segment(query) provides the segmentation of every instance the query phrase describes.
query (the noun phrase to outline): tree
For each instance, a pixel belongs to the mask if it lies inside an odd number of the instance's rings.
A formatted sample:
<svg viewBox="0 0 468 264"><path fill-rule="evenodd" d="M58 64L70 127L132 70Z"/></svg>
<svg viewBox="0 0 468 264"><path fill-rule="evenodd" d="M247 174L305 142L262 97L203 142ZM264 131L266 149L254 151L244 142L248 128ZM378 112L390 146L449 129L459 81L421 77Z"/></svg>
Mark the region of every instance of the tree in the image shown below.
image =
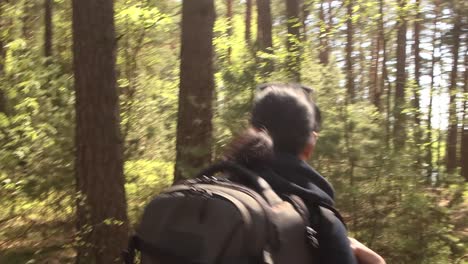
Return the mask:
<svg viewBox="0 0 468 264"><path fill-rule="evenodd" d="M251 43L251 37L252 11L252 7L253 3L252 0L246 0L245 6L246 4L245 19L245 40L248 47L250 47Z"/></svg>
<svg viewBox="0 0 468 264"><path fill-rule="evenodd" d="M286 0L286 6L287 28L287 47L288 51L287 68L289 77L292 81L296 82L300 82L300 65L301 61L300 40L300 22L299 18L300 14L300 5L299 0Z"/></svg>
<svg viewBox="0 0 468 264"><path fill-rule="evenodd" d="M325 0L320 1L319 16L319 44L320 42L319 51L319 60L321 64L326 65L329 63L329 52L330 54L329 37L330 26L327 22L325 16L325 9L324 11Z"/></svg>
<svg viewBox="0 0 468 264"><path fill-rule="evenodd" d="M464 64L465 64L464 77L464 86L463 115L462 134L461 157L461 173L463 178L468 182L468 98L467 100L468 94L468 49L465 53Z"/></svg>
<svg viewBox="0 0 468 264"><path fill-rule="evenodd" d="M0 78L3 77L4 73L5 62L6 56L6 49L4 46L4 41L3 36L4 35L0 34ZM7 113L7 109L6 105L7 101L5 92L4 92L2 87L0 87L0 113L6 114ZM0 32L4 30L3 25L3 0L0 0Z"/></svg>
<svg viewBox="0 0 468 264"><path fill-rule="evenodd" d="M52 56L52 51L53 53L52 46L52 38L53 30L52 25L53 27L52 20L52 11L53 13L52 6L52 0L44 0L44 17L45 21L44 40L44 57L48 57Z"/></svg>
<svg viewBox="0 0 468 264"><path fill-rule="evenodd" d="M420 92L421 86L420 88L421 68L421 57L420 53L421 53L420 43L421 27L422 29L421 20L422 20L420 6L420 0L416 0L415 6L416 10L416 14L414 22L414 43L413 47L414 55L414 75L416 86L413 90L413 106L415 113L415 130L414 137L415 141L418 146L421 144L422 131L420 125L421 125L420 108ZM418 164L419 162L419 156L418 158Z"/></svg>
<svg viewBox="0 0 468 264"><path fill-rule="evenodd" d="M270 0L257 0L257 48L260 52L268 54L273 54L272 25L272 20L271 13ZM269 59L258 59L258 62L261 66L261 70L264 75L269 75L273 70L273 62Z"/></svg>
<svg viewBox="0 0 468 264"><path fill-rule="evenodd" d="M213 64L212 60L213 54L213 28L215 16L214 0L184 0L182 10L182 31L180 77L177 129L176 148L175 181L193 176L198 170L207 165L211 161L212 133L212 104L214 89Z"/></svg>
<svg viewBox="0 0 468 264"><path fill-rule="evenodd" d="M346 50L346 79L347 95L350 102L354 102L356 94L355 93L354 73L353 48L353 37L354 33L353 24L353 16L354 0L348 0L346 3L346 11L347 9L346 18L346 23L347 27L346 34L346 47L345 52Z"/></svg>
<svg viewBox="0 0 468 264"><path fill-rule="evenodd" d="M397 27L397 45L396 58L397 56L396 73L395 98L394 103L394 144L396 149L402 148L405 144L406 137L404 108L405 102L406 69L406 50L407 18L406 10L407 0L398 0L398 7L399 11Z"/></svg>
<svg viewBox="0 0 468 264"><path fill-rule="evenodd" d="M233 17L233 1L231 0L226 0L226 5L227 11L226 15L227 21L227 34L229 38L231 38L233 33L233 25L232 21ZM233 45L229 44L227 58L228 62L230 62L231 55L232 51L232 46Z"/></svg>
<svg viewBox="0 0 468 264"><path fill-rule="evenodd" d="M430 74L431 78L429 96L428 114L427 121L427 136L426 143L427 141L426 160L426 164L428 164L427 171L427 176L429 179L432 175L433 165L433 136L432 129L433 131L432 122L433 103L433 99L435 80L435 66L437 61L436 56L436 50L439 49L440 51L440 43L438 48L437 45L438 24L439 16L439 7L437 4L435 7L435 16L433 22L432 50L431 55L431 59Z"/></svg>
<svg viewBox="0 0 468 264"><path fill-rule="evenodd" d="M78 245L76 263L116 263L126 244L128 229L125 191L124 186L122 142L119 130L119 104L116 87L115 56L116 40L115 36L113 4L113 0L72 0L73 14L73 48L76 100L76 184L78 193L77 208L77 227L80 240Z"/></svg>
<svg viewBox="0 0 468 264"><path fill-rule="evenodd" d="M453 56L452 63L452 67L450 75L449 98L450 96L449 109L449 123L447 138L446 164L447 172L452 173L457 166L457 126L458 128L457 113L456 98L457 90L458 64L460 44L460 40L462 28L461 14L455 14L454 26L452 30L453 37L452 56Z"/></svg>

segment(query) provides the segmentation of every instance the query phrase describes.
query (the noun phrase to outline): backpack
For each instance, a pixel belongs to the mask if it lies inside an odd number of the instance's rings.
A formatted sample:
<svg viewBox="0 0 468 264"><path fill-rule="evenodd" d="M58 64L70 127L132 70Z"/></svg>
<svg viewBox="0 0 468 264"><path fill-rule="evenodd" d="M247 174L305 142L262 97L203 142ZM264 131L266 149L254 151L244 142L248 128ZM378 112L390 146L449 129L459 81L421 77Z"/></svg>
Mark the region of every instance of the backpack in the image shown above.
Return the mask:
<svg viewBox="0 0 468 264"><path fill-rule="evenodd" d="M267 182L251 171L237 164L229 162L221 162L202 171L197 178L170 187L157 196L147 205L135 234L129 239L129 246L123 257L126 264L133 264L136 257L136 251L140 251L141 264L243 264L256 263L293 264L313 263L314 251L318 247L317 234L309 225L308 209L298 196L286 196L281 199L272 189ZM225 178L213 177L220 172L234 174L248 184L244 185L233 182Z"/></svg>

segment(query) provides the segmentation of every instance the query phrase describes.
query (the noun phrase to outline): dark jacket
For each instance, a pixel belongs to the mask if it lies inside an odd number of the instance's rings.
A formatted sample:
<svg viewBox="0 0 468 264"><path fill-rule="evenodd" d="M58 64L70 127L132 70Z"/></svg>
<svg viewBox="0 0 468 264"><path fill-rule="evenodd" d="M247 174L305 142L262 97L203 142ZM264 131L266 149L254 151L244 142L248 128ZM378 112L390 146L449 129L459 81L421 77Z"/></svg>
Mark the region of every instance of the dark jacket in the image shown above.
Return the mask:
<svg viewBox="0 0 468 264"><path fill-rule="evenodd" d="M348 241L346 228L333 212L327 209L320 209L317 205L318 200L330 206L334 206L334 191L331 185L317 172L305 162L294 156L286 154L277 154L273 162L268 166L261 168L251 168L258 172L273 188L278 194L293 194L302 198L306 204L311 214L319 214L319 223L314 227L318 233L318 238L320 246L318 259L318 263L322 263L333 264L337 263L344 264L353 264L357 263Z"/></svg>

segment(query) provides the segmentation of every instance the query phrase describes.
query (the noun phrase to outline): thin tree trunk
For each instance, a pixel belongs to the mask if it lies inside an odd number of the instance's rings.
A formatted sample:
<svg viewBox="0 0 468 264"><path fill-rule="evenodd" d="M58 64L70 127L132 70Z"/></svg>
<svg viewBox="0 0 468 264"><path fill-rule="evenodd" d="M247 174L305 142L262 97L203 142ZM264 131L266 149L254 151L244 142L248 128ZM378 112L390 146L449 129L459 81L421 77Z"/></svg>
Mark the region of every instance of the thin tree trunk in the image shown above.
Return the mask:
<svg viewBox="0 0 468 264"><path fill-rule="evenodd" d="M4 75L5 62L6 54L6 49L4 46L4 40L2 35L0 35L0 77L1 79ZM3 87L0 87L0 113L7 114L7 98L5 92L3 91ZM3 0L0 0L0 26L4 26L3 19ZM1 33L4 29L0 27L0 31Z"/></svg>
<svg viewBox="0 0 468 264"><path fill-rule="evenodd" d="M319 16L319 41L320 45L319 50L319 60L322 65L327 65L329 62L329 35L328 37L329 31L329 25L326 20L325 15L324 4L325 6L325 0L320 1Z"/></svg>
<svg viewBox="0 0 468 264"><path fill-rule="evenodd" d="M214 0L185 0L183 1L180 81L176 149L175 181L192 177L202 168L211 162L212 148L212 104L214 93L213 58L213 29L215 18Z"/></svg>
<svg viewBox="0 0 468 264"><path fill-rule="evenodd" d="M227 34L229 39L228 43L227 60L229 63L231 60L232 49L231 40L233 32L233 25L232 21L233 15L233 0L226 0L226 5L227 11L226 16L228 25L227 26Z"/></svg>
<svg viewBox="0 0 468 264"><path fill-rule="evenodd" d="M252 7L253 3L252 0L246 0L246 4L245 21L245 40L247 44L248 47L252 46L251 45L251 37L252 11Z"/></svg>
<svg viewBox="0 0 468 264"><path fill-rule="evenodd" d="M300 25L299 21L300 11L300 5L299 0L286 0L287 25L287 29L288 33L287 40L288 58L287 63L288 63L287 67L290 79L295 82L300 82L301 57L300 44Z"/></svg>
<svg viewBox="0 0 468 264"><path fill-rule="evenodd" d="M458 68L458 63L460 43L461 29L461 19L460 15L456 15L454 24L453 33L453 46L452 53L453 57L452 68L450 76L450 80L449 93L450 97L449 108L449 123L447 139L446 163L447 173L453 173L457 166L457 128L458 124L457 117L457 108L456 103Z"/></svg>
<svg viewBox="0 0 468 264"><path fill-rule="evenodd" d="M115 38L113 0L72 0L73 14L73 47L76 99L76 183L78 195L77 202L77 226L80 242L77 251L76 263L117 263L122 251L126 246L128 232L127 209L124 185L122 142L119 130L119 104L116 86L115 57L116 42Z"/></svg>
<svg viewBox="0 0 468 264"><path fill-rule="evenodd" d="M381 39L381 34L379 33L375 37L372 42L371 53L371 64L369 72L370 73L369 80L370 99L372 103L380 112L380 91L381 91L378 71L380 59Z"/></svg>
<svg viewBox="0 0 468 264"><path fill-rule="evenodd" d="M433 161L432 163L433 155L432 149L433 147L432 124L432 117L433 99L435 80L435 75L434 77L436 61L437 60L435 56L437 48L438 27L437 26L439 15L439 8L437 5L435 8L435 16L433 26L433 37L432 48L431 63L430 74L431 78L429 98L427 126L427 140L426 163L428 164L427 175L428 179L431 180L432 173L433 169Z"/></svg>
<svg viewBox="0 0 468 264"><path fill-rule="evenodd" d="M420 88L421 67L420 46L421 20L420 0L416 0L416 15L414 23L414 43L413 47L414 53L414 76L416 84L413 90L413 96L414 120L415 124L414 129L414 140L416 147L419 151L421 150L422 140L423 133L421 125L420 99ZM417 166L421 165L423 156L417 154Z"/></svg>
<svg viewBox="0 0 468 264"><path fill-rule="evenodd" d="M355 91L354 75L353 68L354 64L353 57L353 37L354 33L352 17L353 17L354 0L348 0L346 5L347 7L347 14L346 21L347 27L346 40L347 38L346 47L346 78L347 96L351 103L354 102L356 96Z"/></svg>
<svg viewBox="0 0 468 264"><path fill-rule="evenodd" d="M44 43L44 56L47 57L51 57L52 55L53 49L52 45L53 29L52 14L53 11L52 6L53 0L44 0L44 16L45 22Z"/></svg>
<svg viewBox="0 0 468 264"><path fill-rule="evenodd" d="M421 132L419 128L421 122L420 119L420 94L419 92L420 88L421 66L420 47L421 19L420 0L416 0L416 15L414 23L414 75L416 84L416 88L413 95L414 97L413 106L415 109L415 120L417 131L419 133L415 133L416 138L415 142L419 142L421 138Z"/></svg>
<svg viewBox="0 0 468 264"><path fill-rule="evenodd" d="M273 54L272 29L272 20L271 13L270 0L257 0L257 28L257 43L258 51L263 52L269 54ZM273 70L273 62L268 59L258 59L258 64L265 64L261 69L262 74L266 76L270 75Z"/></svg>
<svg viewBox="0 0 468 264"><path fill-rule="evenodd" d="M397 150L402 148L405 144L406 139L405 120L404 108L405 102L406 69L406 51L407 15L404 10L407 4L406 0L399 0L399 13L397 37L397 48L396 81L395 93L394 108L394 145Z"/></svg>
<svg viewBox="0 0 468 264"><path fill-rule="evenodd" d="M307 0L303 0L301 1L302 9L302 32L301 41L303 42L307 41L308 30L307 27L307 20L310 14L310 9L311 3Z"/></svg>
<svg viewBox="0 0 468 264"><path fill-rule="evenodd" d="M468 93L468 49L465 53L464 62L465 66L464 75L464 89L463 89L465 94L463 102L463 116L462 135L461 158L461 175L468 183L468 101L466 96Z"/></svg>

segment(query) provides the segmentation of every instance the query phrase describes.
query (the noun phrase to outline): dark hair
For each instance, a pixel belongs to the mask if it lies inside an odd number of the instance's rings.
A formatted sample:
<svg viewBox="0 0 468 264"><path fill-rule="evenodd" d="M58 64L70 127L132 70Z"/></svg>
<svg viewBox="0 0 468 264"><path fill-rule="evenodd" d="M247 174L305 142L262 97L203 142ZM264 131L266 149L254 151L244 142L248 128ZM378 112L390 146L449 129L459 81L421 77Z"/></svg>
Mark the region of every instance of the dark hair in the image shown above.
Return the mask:
<svg viewBox="0 0 468 264"><path fill-rule="evenodd" d="M226 155L226 158L245 165L260 162L264 162L271 158L275 152L283 152L298 155L304 148L312 132L320 130L321 117L320 110L310 96L311 89L297 84L268 84L260 86L259 90L255 98L251 116L251 124L253 128L247 130L240 137L233 141Z"/></svg>

